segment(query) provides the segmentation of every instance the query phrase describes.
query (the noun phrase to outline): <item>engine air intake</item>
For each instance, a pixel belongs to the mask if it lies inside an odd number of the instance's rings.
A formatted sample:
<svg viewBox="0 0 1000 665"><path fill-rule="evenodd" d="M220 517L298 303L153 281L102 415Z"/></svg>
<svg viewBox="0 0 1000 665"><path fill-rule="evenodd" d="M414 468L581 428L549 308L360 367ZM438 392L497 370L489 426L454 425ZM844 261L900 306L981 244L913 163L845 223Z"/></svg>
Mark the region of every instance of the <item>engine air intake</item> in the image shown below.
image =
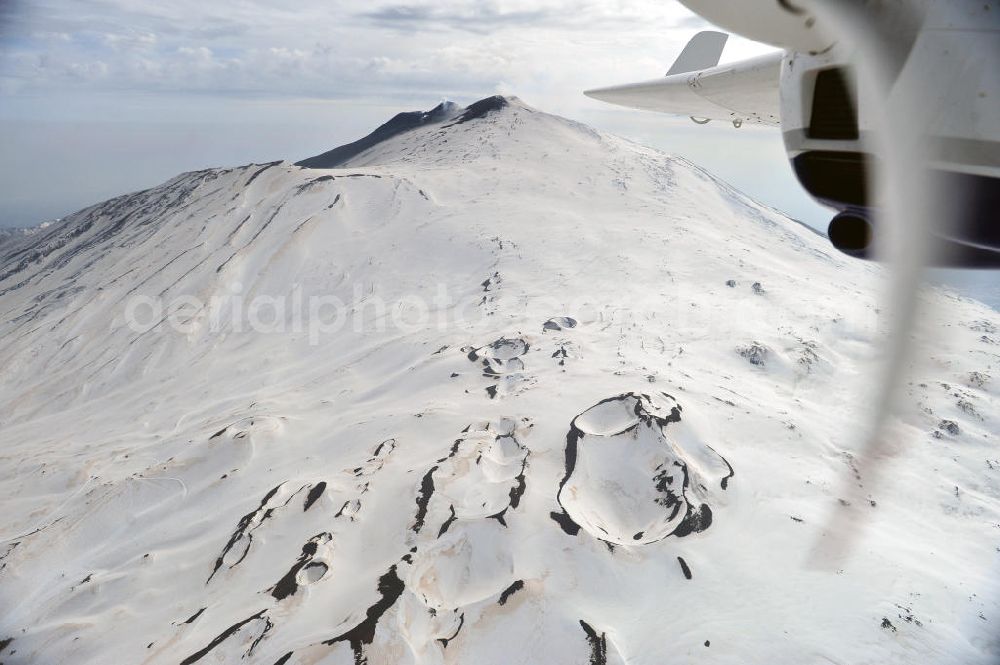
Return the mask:
<svg viewBox="0 0 1000 665"><path fill-rule="evenodd" d="M855 102L856 96L852 80L844 68L832 68L820 71L816 77L810 123L807 132L808 138L826 140L855 140L859 139L858 118Z"/></svg>

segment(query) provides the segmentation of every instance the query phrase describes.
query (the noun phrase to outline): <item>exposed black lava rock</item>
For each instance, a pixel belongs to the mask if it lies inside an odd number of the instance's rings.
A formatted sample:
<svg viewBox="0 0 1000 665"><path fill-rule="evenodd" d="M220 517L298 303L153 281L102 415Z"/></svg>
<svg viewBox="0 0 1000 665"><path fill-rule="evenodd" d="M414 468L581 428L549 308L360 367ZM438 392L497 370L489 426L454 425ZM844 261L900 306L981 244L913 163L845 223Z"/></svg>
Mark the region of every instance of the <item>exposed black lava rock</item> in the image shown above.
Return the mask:
<svg viewBox="0 0 1000 665"><path fill-rule="evenodd" d="M444 638L439 638L438 641L443 646L441 647L446 649L451 641L455 639L461 631L464 625L465 617L464 612L460 617L458 625L455 631L450 637Z"/></svg>
<svg viewBox="0 0 1000 665"><path fill-rule="evenodd" d="M297 195L312 189L317 185L324 182L332 182L336 180L335 176L329 175L324 175L308 181L300 185L296 188L295 193Z"/></svg>
<svg viewBox="0 0 1000 665"><path fill-rule="evenodd" d="M968 381L970 385L977 388L984 388L990 380L990 376L986 374L977 371L969 372Z"/></svg>
<svg viewBox="0 0 1000 665"><path fill-rule="evenodd" d="M574 536L578 535L580 528L564 510L560 512L550 512L550 518L557 523L560 527L567 535Z"/></svg>
<svg viewBox="0 0 1000 665"><path fill-rule="evenodd" d="M918 619L912 612L911 608L903 606L899 604L894 604L900 611L897 615L899 619L903 620L907 623L912 624L918 627L923 627L923 622Z"/></svg>
<svg viewBox="0 0 1000 665"><path fill-rule="evenodd" d="M337 168L352 158L382 142L406 132L426 125L440 123L454 117L458 106L450 102L443 102L431 110L400 113L376 129L370 134L356 141L338 147L318 155L299 161L294 165L306 168L323 169Z"/></svg>
<svg viewBox="0 0 1000 665"><path fill-rule="evenodd" d="M596 630L590 626L587 622L580 620L579 622L585 633L587 641L591 649L589 665L607 665L607 641L605 632L598 634Z"/></svg>
<svg viewBox="0 0 1000 665"><path fill-rule="evenodd" d="M311 487L304 503L303 510L308 511L317 500L321 497L325 490L327 485L325 481L322 481Z"/></svg>
<svg viewBox="0 0 1000 665"><path fill-rule="evenodd" d="M496 95L478 101L468 106L460 116L452 123L447 126L462 124L485 116L494 111L501 110L509 105L508 101L504 96Z"/></svg>
<svg viewBox="0 0 1000 665"><path fill-rule="evenodd" d="M692 580L692 573L687 563L682 557L678 556L677 559L680 566L684 575L687 580Z"/></svg>
<svg viewBox="0 0 1000 665"><path fill-rule="evenodd" d="M693 477L686 454L696 454L700 468L717 469L721 488L732 476L732 467L710 447L698 443L698 450L686 450L674 444L665 432L669 425L681 422L681 406L667 394L654 395L628 393L599 402L572 420L565 447L565 473L556 496L563 512L550 515L568 535L576 535L580 527L599 540L616 545L645 545L670 536L682 537L708 529L712 522L712 509L699 498L708 486L705 478ZM607 488L619 488L610 493Z"/></svg>
<svg viewBox="0 0 1000 665"><path fill-rule="evenodd" d="M467 355L468 359L472 362L480 363L483 368L483 375L492 378L518 372L524 370L524 363L522 358L530 348L529 343L522 338L508 338L502 337L482 347L472 349Z"/></svg>
<svg viewBox="0 0 1000 665"><path fill-rule="evenodd" d="M556 351L552 353L551 357L558 359L558 363L560 366L564 366L568 357L569 359L569 353L565 345L561 345Z"/></svg>
<svg viewBox="0 0 1000 665"><path fill-rule="evenodd" d="M194 622L207 608L201 608L190 617L182 623L186 624L190 624Z"/></svg>
<svg viewBox="0 0 1000 665"><path fill-rule="evenodd" d="M939 423L938 428L944 431L953 436L956 436L960 434L960 429L957 423L953 421L949 420L943 420Z"/></svg>
<svg viewBox="0 0 1000 665"><path fill-rule="evenodd" d="M962 411L967 414L977 418L982 419L975 406L972 402L964 399L959 399L955 405Z"/></svg>
<svg viewBox="0 0 1000 665"><path fill-rule="evenodd" d="M739 355L749 361L753 366L764 367L769 355L769 350L760 343L755 341L748 345L737 349Z"/></svg>
<svg viewBox="0 0 1000 665"><path fill-rule="evenodd" d="M484 293L492 292L500 286L502 282L502 278L499 272L494 272L492 276L483 281L481 284Z"/></svg>
<svg viewBox="0 0 1000 665"><path fill-rule="evenodd" d="M462 431L464 436L455 441L447 456L439 459L427 482L445 497L465 496L469 489L454 489L455 482L460 488L470 483L480 488L473 501L460 501L448 504L448 515L439 527L437 538L444 536L456 521L482 518L493 519L506 528L508 514L517 509L527 488L526 475L529 453L515 436L517 424L505 417L486 430L470 431L469 427ZM461 453L463 460L456 463L451 460Z"/></svg>
<svg viewBox="0 0 1000 665"><path fill-rule="evenodd" d="M497 603L502 606L506 604L510 597L524 588L524 584L523 580L517 580L504 590L500 595Z"/></svg>
<svg viewBox="0 0 1000 665"><path fill-rule="evenodd" d="M402 112L398 114L366 136L354 142L342 145L320 154L294 163L299 167L315 169L328 169L341 167L351 159L365 151L385 141L402 134L424 126L451 122L443 127L459 125L481 118L509 106L508 99L498 95L479 100L460 111L458 105L451 102L445 101L429 111Z"/></svg>
<svg viewBox="0 0 1000 665"><path fill-rule="evenodd" d="M411 530L417 534L423 528L427 513L428 505L435 490L433 476L438 467L434 466L426 472L422 479L419 491L416 499L417 511L414 523Z"/></svg>
<svg viewBox="0 0 1000 665"><path fill-rule="evenodd" d="M252 532L271 516L273 508L270 504L282 487L283 483L270 490L261 501L258 507L253 511L243 516L220 554L217 558L212 571L206 583L210 582L225 562L230 568L239 564L246 556L252 544L253 538Z"/></svg>
<svg viewBox="0 0 1000 665"><path fill-rule="evenodd" d="M276 600L283 600L289 596L294 595L302 584L312 583L322 578L328 570L327 564L320 561L314 561L320 546L324 545L332 540L332 534L325 532L313 537L303 546L299 557L296 562L291 568L269 591Z"/></svg>
<svg viewBox="0 0 1000 665"><path fill-rule="evenodd" d="M264 622L260 633L248 648L245 655L251 654L256 646L264 636L273 626L272 622L265 616L266 610L261 610L255 614L231 626L214 638L207 646L182 660L180 665L190 665L200 660L208 654L227 639L247 626L259 620Z"/></svg>
<svg viewBox="0 0 1000 665"><path fill-rule="evenodd" d="M405 584L398 576L396 567L394 564L387 572L379 578L377 587L380 598L372 606L367 609L365 619L352 629L338 636L322 642L331 646L339 642L347 642L354 653L356 664L362 664L367 662L364 652L365 647L371 644L374 640L376 628L381 617L394 605L405 589Z"/></svg>
<svg viewBox="0 0 1000 665"><path fill-rule="evenodd" d="M253 173L244 184L244 188L247 187L264 172L272 168L281 164L282 163L280 160L278 161L271 162L264 165Z"/></svg>
<svg viewBox="0 0 1000 665"><path fill-rule="evenodd" d="M447 532L453 522L454 523L457 519L455 511L454 506L450 506L450 516L446 520L441 526L438 533L438 539L442 536Z"/></svg>
<svg viewBox="0 0 1000 665"><path fill-rule="evenodd" d="M576 327L578 322L573 317L552 317L543 324L543 331L558 331L566 329L571 329Z"/></svg>

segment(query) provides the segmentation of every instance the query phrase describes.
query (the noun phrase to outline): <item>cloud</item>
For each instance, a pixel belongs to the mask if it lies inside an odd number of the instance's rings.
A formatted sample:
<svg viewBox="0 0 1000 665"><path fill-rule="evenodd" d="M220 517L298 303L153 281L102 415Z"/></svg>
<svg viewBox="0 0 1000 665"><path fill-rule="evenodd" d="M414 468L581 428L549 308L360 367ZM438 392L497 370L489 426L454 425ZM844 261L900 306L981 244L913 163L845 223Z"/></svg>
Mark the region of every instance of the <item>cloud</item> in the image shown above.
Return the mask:
<svg viewBox="0 0 1000 665"><path fill-rule="evenodd" d="M144 49L154 47L157 43L157 36L151 32L147 32L131 30L127 32L106 32L99 35L99 38L104 45L113 50L132 49ZM67 33L54 33L67 36L63 41L70 41L71 39Z"/></svg>
<svg viewBox="0 0 1000 665"><path fill-rule="evenodd" d="M452 0L452 2L395 4L384 5L356 13L355 19L376 27L400 31L425 30L440 31L447 30L486 34L507 29L527 30L546 29L598 32L634 26L665 16L679 16L686 21L692 16L679 6L663 8L668 3L657 3L640 0L544 0L528 3L473 0Z"/></svg>
<svg viewBox="0 0 1000 665"><path fill-rule="evenodd" d="M428 29L435 30L463 30L479 34L488 33L499 28L512 27L538 26L542 24L551 24L559 18L559 13L550 9L543 9L512 11L503 11L487 6L471 6L464 9L444 9L422 5L393 5L358 14L357 17L380 27L398 30Z"/></svg>
<svg viewBox="0 0 1000 665"><path fill-rule="evenodd" d="M53 41L68 42L72 41L72 36L65 32L38 31L31 34L31 38L43 41Z"/></svg>
<svg viewBox="0 0 1000 665"><path fill-rule="evenodd" d="M26 95L43 101L47 94L83 98L159 94L231 97L399 100L419 105L443 95L473 100L501 88L529 99L583 105L580 89L661 75L696 26L690 13L679 4L657 0L401 0L300 0L293 6L265 0L243 0L239 3L212 3L196 0L37 0L12 17L23 37L9 43L0 66L0 95Z"/></svg>
<svg viewBox="0 0 1000 665"><path fill-rule="evenodd" d="M681 17L675 23L674 27L678 29L691 30L695 30L718 29L700 16L693 14L690 15Z"/></svg>

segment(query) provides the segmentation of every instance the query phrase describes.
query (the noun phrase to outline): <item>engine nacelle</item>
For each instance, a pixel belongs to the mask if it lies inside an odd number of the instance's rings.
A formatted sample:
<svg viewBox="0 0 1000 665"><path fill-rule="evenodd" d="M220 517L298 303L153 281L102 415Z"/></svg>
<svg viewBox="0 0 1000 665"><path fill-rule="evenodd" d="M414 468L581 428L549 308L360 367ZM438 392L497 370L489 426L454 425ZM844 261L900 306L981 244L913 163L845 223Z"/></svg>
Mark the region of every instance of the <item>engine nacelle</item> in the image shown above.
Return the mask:
<svg viewBox="0 0 1000 665"><path fill-rule="evenodd" d="M844 253L857 258L866 259L871 258L874 238L874 229L868 212L863 210L848 209L837 214L830 223L828 229L828 236L831 243L835 248Z"/></svg>
<svg viewBox="0 0 1000 665"><path fill-rule="evenodd" d="M736 2L729 0L679 0L688 8L714 24L753 40L770 44L783 49L791 49L803 52L824 52L834 41L824 32L822 24L817 25L817 18L810 9L808 2L804 3L799 0L740 0Z"/></svg>
<svg viewBox="0 0 1000 665"><path fill-rule="evenodd" d="M996 149L996 137L1000 135L1000 77L983 65L990 53L1000 58L1000 42L995 31L976 31L973 23L954 25L955 30L938 29L936 16L932 11L922 32L910 42L910 51L899 61L892 90L876 93L859 86L852 68L837 57L837 48L819 56L787 51L780 70L781 126L787 154L799 182L817 201L838 211L829 228L831 241L838 249L858 258L872 258L871 243L879 231L875 211L882 205L872 181L880 160L876 152L874 109L883 108L888 97L908 91L927 107L925 115L933 119L926 128L927 162L914 166L932 177L942 201L934 229L934 265L964 267L1000 267L1000 226L996 211L1000 209L1000 153ZM934 49L951 51L953 62L930 58ZM928 89L927 81L943 80L939 89ZM937 76L928 76L927 67L940 67ZM962 16L971 22L977 14L972 10ZM863 248L857 246L863 237L870 243ZM962 76L948 74L957 67ZM984 23L996 27L996 18Z"/></svg>

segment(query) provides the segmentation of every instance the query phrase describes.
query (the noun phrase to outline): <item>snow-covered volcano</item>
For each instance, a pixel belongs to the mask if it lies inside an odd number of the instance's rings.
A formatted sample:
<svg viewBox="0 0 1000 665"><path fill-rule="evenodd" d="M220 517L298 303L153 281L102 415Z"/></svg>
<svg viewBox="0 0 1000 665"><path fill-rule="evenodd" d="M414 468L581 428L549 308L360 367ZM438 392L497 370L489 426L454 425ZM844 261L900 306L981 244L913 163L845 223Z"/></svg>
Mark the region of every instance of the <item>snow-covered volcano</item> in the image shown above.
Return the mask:
<svg viewBox="0 0 1000 665"><path fill-rule="evenodd" d="M685 162L528 107L515 98L491 98L471 107L408 116L372 140L334 154L335 168L308 168L281 162L183 174L159 187L92 206L37 233L0 244L0 493L0 660L4 663L357 663L380 664L995 663L1000 656L1000 319L982 305L932 291L938 317L925 325L934 345L915 367L896 455L877 484L858 476L867 500L850 508L866 525L854 554L833 568L805 565L830 512L849 477L883 327L875 299L879 270L834 254L824 239Z"/></svg>

